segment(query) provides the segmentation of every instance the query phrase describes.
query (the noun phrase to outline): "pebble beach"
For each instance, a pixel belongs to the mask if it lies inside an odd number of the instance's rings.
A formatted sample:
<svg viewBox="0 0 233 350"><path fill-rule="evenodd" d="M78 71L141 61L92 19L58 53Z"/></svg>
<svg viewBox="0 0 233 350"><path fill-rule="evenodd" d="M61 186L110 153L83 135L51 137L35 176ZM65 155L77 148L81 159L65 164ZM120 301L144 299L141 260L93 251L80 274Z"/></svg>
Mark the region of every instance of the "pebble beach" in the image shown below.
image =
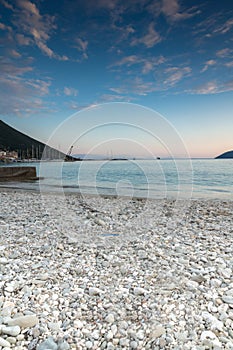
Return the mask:
<svg viewBox="0 0 233 350"><path fill-rule="evenodd" d="M33 192L0 189L0 349L31 350L106 349L110 350L127 349L150 350L165 349L178 350L233 349L233 201L207 200L194 200L178 203L173 200L150 200L133 198L85 197L75 195L43 194Z"/></svg>

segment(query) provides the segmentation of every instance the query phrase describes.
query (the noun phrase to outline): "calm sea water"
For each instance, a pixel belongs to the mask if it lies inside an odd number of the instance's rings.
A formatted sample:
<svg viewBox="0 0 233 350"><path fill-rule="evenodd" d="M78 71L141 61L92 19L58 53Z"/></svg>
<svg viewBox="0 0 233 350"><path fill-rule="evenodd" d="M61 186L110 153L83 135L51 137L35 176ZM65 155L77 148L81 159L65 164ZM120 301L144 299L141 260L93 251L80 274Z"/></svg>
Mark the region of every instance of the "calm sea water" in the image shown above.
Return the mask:
<svg viewBox="0 0 233 350"><path fill-rule="evenodd" d="M37 174L43 179L35 182L14 182L0 183L0 187L9 187L22 188L41 191L57 192L61 191L88 194L114 195L125 196L133 196L145 198L189 198L220 199L233 200L233 160L146 160L124 161L91 161L64 163L66 162L52 162L30 163L18 164L22 166L32 165L37 167Z"/></svg>

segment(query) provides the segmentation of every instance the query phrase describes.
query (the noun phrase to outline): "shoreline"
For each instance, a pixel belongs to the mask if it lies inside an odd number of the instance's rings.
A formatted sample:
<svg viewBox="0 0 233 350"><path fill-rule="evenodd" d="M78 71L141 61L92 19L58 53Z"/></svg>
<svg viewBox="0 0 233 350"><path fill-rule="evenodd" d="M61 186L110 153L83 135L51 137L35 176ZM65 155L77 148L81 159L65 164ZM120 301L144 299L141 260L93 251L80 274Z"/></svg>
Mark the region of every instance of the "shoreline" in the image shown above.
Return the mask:
<svg viewBox="0 0 233 350"><path fill-rule="evenodd" d="M175 200L141 200L125 198L81 197L76 195L64 197L54 194L42 196L36 192L30 192L0 189L0 286L2 293L0 297L0 344L19 350L33 349L42 350L47 348L60 350L77 349L106 349L110 350L125 349L181 349L233 349L233 232L232 225L233 219L232 202L225 200L191 200L188 206L177 206Z"/></svg>
<svg viewBox="0 0 233 350"><path fill-rule="evenodd" d="M42 193L43 195L66 196L83 197L98 198L98 197L102 198L117 199L115 198L122 199L130 199L152 201L195 201L206 202L210 201L223 202L229 202L229 203L233 202L233 198L228 198L206 197L196 197L192 196L189 198L182 197L178 198L172 195L165 197L157 197L159 198L151 197L143 197L135 196L129 197L131 196L125 196L114 194L95 194L80 192L63 191L63 190L58 191L50 190L52 191L46 190L41 191L40 188L36 189L18 187L18 186L13 187L5 186L1 186L0 182L0 192L11 192L34 193L39 195Z"/></svg>

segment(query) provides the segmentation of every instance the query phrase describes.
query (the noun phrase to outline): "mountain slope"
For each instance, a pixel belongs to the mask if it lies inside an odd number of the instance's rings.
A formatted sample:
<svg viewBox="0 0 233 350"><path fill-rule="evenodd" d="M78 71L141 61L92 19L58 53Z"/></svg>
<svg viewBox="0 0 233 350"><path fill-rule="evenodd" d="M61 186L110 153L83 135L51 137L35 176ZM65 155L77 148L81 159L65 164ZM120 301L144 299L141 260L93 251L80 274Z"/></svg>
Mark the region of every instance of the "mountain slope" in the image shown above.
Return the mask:
<svg viewBox="0 0 233 350"><path fill-rule="evenodd" d="M229 159L233 158L233 150L231 151L229 151L222 154L216 157L215 159Z"/></svg>
<svg viewBox="0 0 233 350"><path fill-rule="evenodd" d="M30 137L22 133L8 125L0 120L0 150L11 151L18 151L19 156L23 158L28 158L35 157L41 159L44 149L46 145L45 144ZM48 146L48 153L47 158L61 158L65 156L64 153L58 151Z"/></svg>

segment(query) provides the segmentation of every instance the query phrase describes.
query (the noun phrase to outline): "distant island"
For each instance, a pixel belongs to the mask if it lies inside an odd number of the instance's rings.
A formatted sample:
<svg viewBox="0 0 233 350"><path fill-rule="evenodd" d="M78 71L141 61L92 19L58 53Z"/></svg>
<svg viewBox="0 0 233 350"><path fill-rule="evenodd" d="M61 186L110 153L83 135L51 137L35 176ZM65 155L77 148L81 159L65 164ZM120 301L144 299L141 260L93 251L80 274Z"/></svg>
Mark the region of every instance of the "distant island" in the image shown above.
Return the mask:
<svg viewBox="0 0 233 350"><path fill-rule="evenodd" d="M231 159L232 158L233 160L233 150L229 151L228 151L214 158L217 159Z"/></svg>

